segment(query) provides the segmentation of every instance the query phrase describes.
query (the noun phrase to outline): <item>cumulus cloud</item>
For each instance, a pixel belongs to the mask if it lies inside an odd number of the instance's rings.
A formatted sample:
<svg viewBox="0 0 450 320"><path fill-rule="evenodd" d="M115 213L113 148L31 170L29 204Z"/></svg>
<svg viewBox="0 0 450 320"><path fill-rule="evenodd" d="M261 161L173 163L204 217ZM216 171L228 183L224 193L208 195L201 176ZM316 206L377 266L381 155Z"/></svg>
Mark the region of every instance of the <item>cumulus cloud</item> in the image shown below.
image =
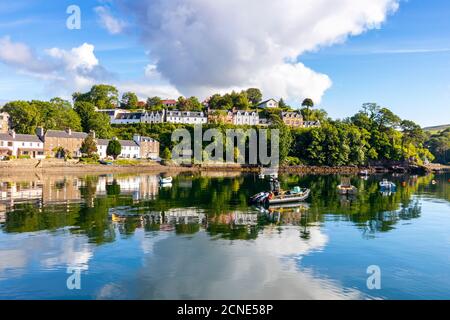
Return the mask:
<svg viewBox="0 0 450 320"><path fill-rule="evenodd" d="M46 49L41 57L31 48L24 43L14 42L8 37L4 37L0 39L0 62L5 64L18 70L19 72L43 79L52 81L52 86L56 80L60 90L81 90L85 89L99 81L110 79L112 75L101 66L95 55L93 45L85 43L80 46L68 50L57 48Z"/></svg>
<svg viewBox="0 0 450 320"><path fill-rule="evenodd" d="M126 26L125 22L117 18L112 15L109 8L105 6L99 6L94 8L94 10L97 14L98 15L100 24L111 34L118 34L122 33Z"/></svg>
<svg viewBox="0 0 450 320"><path fill-rule="evenodd" d="M143 42L147 45L160 73L185 94L204 94L236 87L260 86L268 96L283 97L296 98L308 96L320 101L324 92L331 86L330 78L307 67L297 60L303 53L344 41L349 36L355 36L367 30L379 27L385 20L388 14L398 9L398 0L301 0L215 0L116 0L117 4L130 11L136 18L136 25L141 29Z"/></svg>

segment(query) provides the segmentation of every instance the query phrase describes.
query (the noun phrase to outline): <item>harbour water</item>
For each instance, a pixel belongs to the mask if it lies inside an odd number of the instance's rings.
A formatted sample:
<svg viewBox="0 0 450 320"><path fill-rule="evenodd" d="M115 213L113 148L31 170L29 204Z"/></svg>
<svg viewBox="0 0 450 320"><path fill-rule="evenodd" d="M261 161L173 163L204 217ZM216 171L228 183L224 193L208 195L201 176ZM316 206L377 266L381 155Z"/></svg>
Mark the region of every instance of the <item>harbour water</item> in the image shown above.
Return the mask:
<svg viewBox="0 0 450 320"><path fill-rule="evenodd" d="M0 299L450 299L450 175L410 176L372 176L366 179L355 176L350 181L359 189L355 196L340 196L336 189L341 176L299 175L280 175L281 186L286 189L296 186L311 188L311 196L304 204L291 208L269 210L248 206L248 197L268 188L269 183L256 175L224 174L219 173L194 175L185 173L175 177L171 186L159 187L159 176L146 174L83 176L71 175L0 178ZM394 181L398 187L396 193L380 193L379 182L384 178ZM368 282L374 266L379 269L379 287L373 289Z"/></svg>

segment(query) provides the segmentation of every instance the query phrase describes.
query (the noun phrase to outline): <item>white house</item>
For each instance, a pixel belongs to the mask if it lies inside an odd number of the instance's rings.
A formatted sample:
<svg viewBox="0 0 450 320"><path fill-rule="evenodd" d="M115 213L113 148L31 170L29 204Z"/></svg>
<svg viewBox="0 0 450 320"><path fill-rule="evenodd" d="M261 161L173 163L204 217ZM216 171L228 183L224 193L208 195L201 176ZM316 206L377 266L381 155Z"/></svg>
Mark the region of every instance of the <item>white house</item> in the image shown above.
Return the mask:
<svg viewBox="0 0 450 320"><path fill-rule="evenodd" d="M275 100L274 99L271 99L264 101L260 103L255 107L259 108L277 108L279 107L279 103Z"/></svg>
<svg viewBox="0 0 450 320"><path fill-rule="evenodd" d="M113 123L113 122L117 117L119 114L124 113L129 113L129 111L128 110L120 109L96 109L97 112L105 114L109 116L110 118L110 122Z"/></svg>
<svg viewBox="0 0 450 320"><path fill-rule="evenodd" d="M156 123L163 123L164 121L165 112L164 110L162 111L148 111L144 112L141 118L141 123L145 123L149 124Z"/></svg>
<svg viewBox="0 0 450 320"><path fill-rule="evenodd" d="M177 110L168 110L166 114L166 122L170 123L181 124L206 124L208 119L204 112L181 111Z"/></svg>
<svg viewBox="0 0 450 320"><path fill-rule="evenodd" d="M16 134L13 130L8 133L0 133L0 157L8 156L23 157L28 157L34 159L45 159L44 148L44 144L37 135Z"/></svg>
<svg viewBox="0 0 450 320"><path fill-rule="evenodd" d="M259 121L259 116L258 112L254 111L240 110L233 110L233 124L236 125L259 125L260 119Z"/></svg>
<svg viewBox="0 0 450 320"><path fill-rule="evenodd" d="M177 100L169 99L165 100L162 100L161 102L164 107L169 108L176 107L177 103Z"/></svg>
<svg viewBox="0 0 450 320"><path fill-rule="evenodd" d="M135 141L129 140L118 140L121 145L122 149L121 148L121 153L118 158L131 159L139 159L141 158L140 153L140 147ZM101 159L103 159L107 157L107 147L109 143L110 140L104 139L97 139L97 153Z"/></svg>
<svg viewBox="0 0 450 320"><path fill-rule="evenodd" d="M129 112L123 113L121 112L116 115L114 119L111 119L111 124L135 124L140 123L144 113L142 112Z"/></svg>

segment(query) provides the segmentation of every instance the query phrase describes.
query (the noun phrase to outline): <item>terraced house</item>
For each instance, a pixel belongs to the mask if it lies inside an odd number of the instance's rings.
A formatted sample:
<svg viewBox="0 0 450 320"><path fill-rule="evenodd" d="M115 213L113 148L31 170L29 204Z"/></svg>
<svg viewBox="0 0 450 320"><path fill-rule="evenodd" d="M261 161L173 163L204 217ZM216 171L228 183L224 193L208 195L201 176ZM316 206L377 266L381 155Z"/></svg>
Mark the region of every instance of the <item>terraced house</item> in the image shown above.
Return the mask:
<svg viewBox="0 0 450 320"><path fill-rule="evenodd" d="M11 156L19 158L43 159L45 158L44 149L44 144L42 140L36 135L17 134L12 130L7 133L0 133L0 158Z"/></svg>
<svg viewBox="0 0 450 320"><path fill-rule="evenodd" d="M121 153L118 158L131 159L141 159L140 147L135 141L129 140L118 140L120 144L122 148L121 149ZM107 158L107 147L110 141L111 140L105 139L97 139L97 149L98 149L97 153L101 159Z"/></svg>
<svg viewBox="0 0 450 320"><path fill-rule="evenodd" d="M181 111L177 110L169 110L166 114L166 122L170 123L179 124L206 124L208 121L208 119L204 112Z"/></svg>
<svg viewBox="0 0 450 320"><path fill-rule="evenodd" d="M80 148L84 140L88 135L87 133L79 132L73 132L70 128L65 131L55 130L47 130L46 133L42 127L36 129L36 133L37 137L44 143L44 148L45 156L54 157L60 157L64 154L69 155L76 158L81 156Z"/></svg>
<svg viewBox="0 0 450 320"><path fill-rule="evenodd" d="M288 126L296 128L303 127L304 123L302 114L299 112L282 112L281 115L282 121Z"/></svg>

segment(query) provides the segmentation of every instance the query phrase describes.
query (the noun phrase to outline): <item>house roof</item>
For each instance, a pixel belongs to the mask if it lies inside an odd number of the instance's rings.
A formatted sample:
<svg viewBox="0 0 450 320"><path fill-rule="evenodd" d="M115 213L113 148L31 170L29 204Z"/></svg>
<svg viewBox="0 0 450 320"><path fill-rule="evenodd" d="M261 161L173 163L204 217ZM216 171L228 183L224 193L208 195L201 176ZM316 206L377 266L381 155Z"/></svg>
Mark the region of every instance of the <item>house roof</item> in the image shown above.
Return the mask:
<svg viewBox="0 0 450 320"><path fill-rule="evenodd" d="M121 113L116 116L116 119L121 120L136 120L141 118L143 114L142 112L134 112L132 113Z"/></svg>
<svg viewBox="0 0 450 320"><path fill-rule="evenodd" d="M0 136L0 140L5 141L9 141L28 142L35 142L40 143L42 142L39 138L38 136L34 135L16 134L14 139L13 136L11 134L5 133L1 133Z"/></svg>
<svg viewBox="0 0 450 320"><path fill-rule="evenodd" d="M118 140L122 147L123 146L130 146L135 147L139 145L135 142L136 141L131 140ZM107 146L108 145L110 140L106 139L97 139L97 145Z"/></svg>
<svg viewBox="0 0 450 320"><path fill-rule="evenodd" d="M304 117L300 114L302 113L296 112L282 112L282 117L285 118L301 118Z"/></svg>
<svg viewBox="0 0 450 320"><path fill-rule="evenodd" d="M177 101L172 99L168 99L164 100L161 100L162 105L163 104L167 104L165 105L170 104L177 104Z"/></svg>
<svg viewBox="0 0 450 320"><path fill-rule="evenodd" d="M85 139L88 135L87 133L81 132L74 132L72 131L69 135L69 132L60 130L47 130L46 134L45 132L45 137L48 138L58 138L77 139Z"/></svg>

